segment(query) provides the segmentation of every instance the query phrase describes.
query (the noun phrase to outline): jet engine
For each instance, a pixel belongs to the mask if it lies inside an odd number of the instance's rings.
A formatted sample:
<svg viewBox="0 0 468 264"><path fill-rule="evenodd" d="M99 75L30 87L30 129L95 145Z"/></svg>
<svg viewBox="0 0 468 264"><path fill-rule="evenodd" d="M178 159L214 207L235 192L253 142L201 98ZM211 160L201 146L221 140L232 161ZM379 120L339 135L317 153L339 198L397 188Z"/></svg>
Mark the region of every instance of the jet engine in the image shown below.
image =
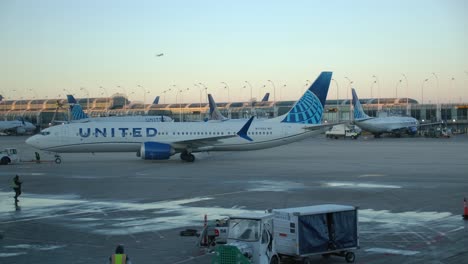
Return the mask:
<svg viewBox="0 0 468 264"><path fill-rule="evenodd" d="M170 158L174 153L175 155L175 151L170 144L155 142L145 142L141 145L140 154L142 159L147 160L166 160Z"/></svg>
<svg viewBox="0 0 468 264"><path fill-rule="evenodd" d="M417 133L417 127L409 127L408 130L408 134L413 135Z"/></svg>

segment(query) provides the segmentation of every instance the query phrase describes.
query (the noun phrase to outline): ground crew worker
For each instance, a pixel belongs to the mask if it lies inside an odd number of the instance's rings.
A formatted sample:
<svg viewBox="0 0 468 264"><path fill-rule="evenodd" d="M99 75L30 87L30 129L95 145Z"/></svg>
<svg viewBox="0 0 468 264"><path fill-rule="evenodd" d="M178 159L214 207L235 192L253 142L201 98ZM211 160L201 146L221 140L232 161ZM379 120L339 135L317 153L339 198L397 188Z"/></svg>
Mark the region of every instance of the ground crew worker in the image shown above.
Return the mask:
<svg viewBox="0 0 468 264"><path fill-rule="evenodd" d="M109 263L112 264L131 264L131 262L129 258L124 252L124 246L121 244L119 244L116 249L114 254L109 258Z"/></svg>
<svg viewBox="0 0 468 264"><path fill-rule="evenodd" d="M40 154L37 152L35 152L36 163L40 163Z"/></svg>
<svg viewBox="0 0 468 264"><path fill-rule="evenodd" d="M15 197L14 195L15 200L15 204L17 204L19 202L18 198L21 194L21 190L22 180L21 182L18 175L16 175L13 179L12 185L13 189L15 192Z"/></svg>

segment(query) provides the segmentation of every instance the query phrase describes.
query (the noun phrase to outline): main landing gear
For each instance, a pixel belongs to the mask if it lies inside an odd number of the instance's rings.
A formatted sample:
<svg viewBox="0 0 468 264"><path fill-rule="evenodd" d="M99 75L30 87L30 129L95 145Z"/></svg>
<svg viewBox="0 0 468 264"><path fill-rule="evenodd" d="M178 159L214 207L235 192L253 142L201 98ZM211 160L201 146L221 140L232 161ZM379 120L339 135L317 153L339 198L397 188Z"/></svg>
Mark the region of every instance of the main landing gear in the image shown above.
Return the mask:
<svg viewBox="0 0 468 264"><path fill-rule="evenodd" d="M192 154L186 151L185 151L180 154L180 158L184 161L189 162L194 162L195 160L195 156Z"/></svg>

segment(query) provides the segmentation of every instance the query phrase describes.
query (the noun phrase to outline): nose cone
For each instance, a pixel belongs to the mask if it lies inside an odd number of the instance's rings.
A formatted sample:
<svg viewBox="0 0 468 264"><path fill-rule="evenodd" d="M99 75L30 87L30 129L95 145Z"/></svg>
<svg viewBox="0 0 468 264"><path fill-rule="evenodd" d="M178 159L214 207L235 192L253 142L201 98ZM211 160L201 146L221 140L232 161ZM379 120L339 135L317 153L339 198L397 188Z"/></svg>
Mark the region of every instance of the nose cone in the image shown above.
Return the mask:
<svg viewBox="0 0 468 264"><path fill-rule="evenodd" d="M27 144L33 147L38 148L39 148L39 144L37 143L39 143L38 136L36 135L31 137L30 137L24 142Z"/></svg>

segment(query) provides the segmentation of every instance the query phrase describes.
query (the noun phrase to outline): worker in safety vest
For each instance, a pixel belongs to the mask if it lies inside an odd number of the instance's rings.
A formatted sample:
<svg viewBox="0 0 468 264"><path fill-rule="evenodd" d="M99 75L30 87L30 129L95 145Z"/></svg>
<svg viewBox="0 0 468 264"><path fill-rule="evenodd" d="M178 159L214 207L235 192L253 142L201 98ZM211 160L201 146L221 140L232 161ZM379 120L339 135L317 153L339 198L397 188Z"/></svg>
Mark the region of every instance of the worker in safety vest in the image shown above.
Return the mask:
<svg viewBox="0 0 468 264"><path fill-rule="evenodd" d="M110 264L131 264L131 262L128 256L124 252L124 246L121 244L119 244L116 249L114 254L109 258Z"/></svg>

